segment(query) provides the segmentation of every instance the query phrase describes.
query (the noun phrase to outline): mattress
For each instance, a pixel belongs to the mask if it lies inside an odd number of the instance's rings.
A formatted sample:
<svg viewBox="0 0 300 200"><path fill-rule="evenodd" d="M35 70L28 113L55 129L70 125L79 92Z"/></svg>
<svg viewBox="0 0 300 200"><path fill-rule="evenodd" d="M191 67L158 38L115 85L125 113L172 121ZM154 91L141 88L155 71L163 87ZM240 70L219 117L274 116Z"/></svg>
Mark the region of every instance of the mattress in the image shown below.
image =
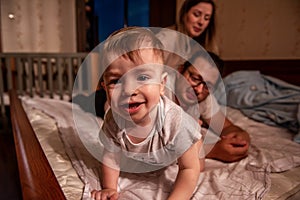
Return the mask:
<svg viewBox="0 0 300 200"><path fill-rule="evenodd" d="M252 120L243 115L240 111L227 107L227 115L232 122L246 130L250 133L251 141L251 146L249 150L249 155L247 158L235 163L224 163L214 160L206 159L206 169L201 175L193 199L262 199L266 200L277 199L298 199L300 188L300 145L291 141L293 134L284 128L269 126ZM82 144L80 139L76 135L76 131L78 127L74 127L74 121L72 118L72 109L77 109L84 116L83 119L89 119L93 118L90 113L86 113L70 103L65 101L37 98L29 98L23 97L22 100L25 110L44 151L67 199L89 199L91 189L101 189L99 178L98 162ZM120 195L121 199L142 199L146 195L148 199L162 199L166 198L171 189L174 180L176 175L177 167L175 164L162 172L153 172L152 175L135 175L122 173L119 182L119 190L122 191ZM96 132L89 138L97 139ZM97 118L98 124L101 127L101 120ZM82 121L82 127L87 122ZM92 131L87 128L89 135Z"/></svg>

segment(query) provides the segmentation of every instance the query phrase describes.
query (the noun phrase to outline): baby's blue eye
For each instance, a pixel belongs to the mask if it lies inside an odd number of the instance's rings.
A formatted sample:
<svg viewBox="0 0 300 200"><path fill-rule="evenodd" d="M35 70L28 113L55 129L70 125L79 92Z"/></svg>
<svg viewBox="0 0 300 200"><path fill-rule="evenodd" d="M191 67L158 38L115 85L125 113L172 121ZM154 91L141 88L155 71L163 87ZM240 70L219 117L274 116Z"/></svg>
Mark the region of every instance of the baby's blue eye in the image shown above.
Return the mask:
<svg viewBox="0 0 300 200"><path fill-rule="evenodd" d="M145 81L149 79L150 79L150 77L146 75L139 75L137 78L138 81Z"/></svg>

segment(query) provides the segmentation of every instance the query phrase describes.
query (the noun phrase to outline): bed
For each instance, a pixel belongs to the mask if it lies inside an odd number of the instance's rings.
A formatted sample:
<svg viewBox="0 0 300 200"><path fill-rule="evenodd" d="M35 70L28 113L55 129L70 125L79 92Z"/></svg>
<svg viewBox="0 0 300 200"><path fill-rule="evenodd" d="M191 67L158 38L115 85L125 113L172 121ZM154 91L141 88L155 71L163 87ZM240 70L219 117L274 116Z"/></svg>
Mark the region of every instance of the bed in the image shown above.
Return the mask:
<svg viewBox="0 0 300 200"><path fill-rule="evenodd" d="M14 89L10 89L10 98L11 115L19 169L23 199L88 199L91 189L100 189L99 178L99 164L82 142L81 138L77 134L78 128L85 132L91 143L95 142L96 131L102 124L102 120L84 111L80 107L69 102L69 98L63 99L64 94L58 94L59 98L37 95L25 95ZM283 127L270 126L250 119L238 110L230 107L224 107L227 111L227 115L233 122L246 130L250 133L252 142L247 158L235 163L224 163L206 158L206 168L199 180L198 186L195 191L193 199L300 199L300 145L292 141L293 133ZM177 166L173 165L166 170L145 174L134 175L122 173L119 183L119 189L121 189L121 199L164 199L169 193L176 174ZM294 84L300 85L295 78L295 73L299 73L299 61L286 61L285 71L293 70L291 76L287 75L283 80L295 81ZM238 70L237 66L243 66L242 61L230 61L225 64L225 75ZM75 110L80 114L82 122L80 127L75 127L71 112ZM248 65L254 70L264 69L259 61L247 61ZM261 63L272 65L273 61ZM279 61L284 65L284 61Z"/></svg>

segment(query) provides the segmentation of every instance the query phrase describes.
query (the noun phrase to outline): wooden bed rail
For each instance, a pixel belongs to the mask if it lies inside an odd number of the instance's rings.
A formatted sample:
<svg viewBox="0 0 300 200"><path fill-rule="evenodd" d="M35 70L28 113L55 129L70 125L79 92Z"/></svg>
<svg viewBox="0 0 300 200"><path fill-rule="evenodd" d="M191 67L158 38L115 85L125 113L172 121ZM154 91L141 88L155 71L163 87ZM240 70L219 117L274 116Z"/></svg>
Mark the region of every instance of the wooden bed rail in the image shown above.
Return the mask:
<svg viewBox="0 0 300 200"><path fill-rule="evenodd" d="M0 53L0 96L1 112L4 112L4 94L11 89L15 89L18 93L22 95L26 94L32 96L36 94L42 97L46 95L53 99L53 95L58 95L62 100L65 93L71 98L74 80L77 71L88 53Z"/></svg>
<svg viewBox="0 0 300 200"><path fill-rule="evenodd" d="M62 200L66 199L57 180L45 155L31 126L29 121L16 92L12 90L9 92L11 104L10 107L13 132L18 163L19 173L23 199L26 200L40 199L47 200Z"/></svg>

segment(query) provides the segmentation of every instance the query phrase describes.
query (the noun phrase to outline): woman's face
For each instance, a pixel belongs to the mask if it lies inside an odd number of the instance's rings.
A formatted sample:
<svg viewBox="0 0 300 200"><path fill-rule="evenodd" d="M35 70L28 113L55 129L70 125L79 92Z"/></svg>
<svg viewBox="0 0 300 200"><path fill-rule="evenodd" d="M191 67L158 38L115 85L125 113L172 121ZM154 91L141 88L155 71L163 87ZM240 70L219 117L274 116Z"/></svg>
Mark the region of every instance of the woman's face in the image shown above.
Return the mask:
<svg viewBox="0 0 300 200"><path fill-rule="evenodd" d="M209 3L201 2L191 8L185 15L183 20L185 27L186 30L189 36L193 38L196 37L200 36L205 30L209 24L212 15L213 9L212 5Z"/></svg>

